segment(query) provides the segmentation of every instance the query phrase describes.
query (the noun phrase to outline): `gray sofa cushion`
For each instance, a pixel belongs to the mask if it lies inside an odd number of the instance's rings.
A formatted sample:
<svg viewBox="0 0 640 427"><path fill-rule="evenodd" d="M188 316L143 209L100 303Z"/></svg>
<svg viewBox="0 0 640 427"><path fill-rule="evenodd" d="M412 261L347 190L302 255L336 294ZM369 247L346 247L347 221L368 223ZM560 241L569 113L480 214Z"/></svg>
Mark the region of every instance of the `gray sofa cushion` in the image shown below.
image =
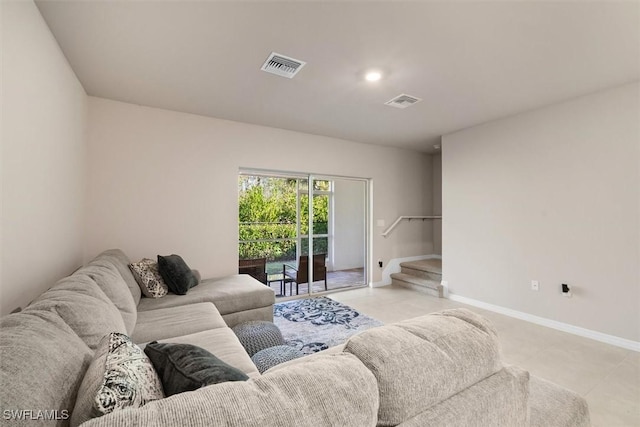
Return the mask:
<svg viewBox="0 0 640 427"><path fill-rule="evenodd" d="M396 425L415 416L421 412L498 371L501 367L498 339L495 332L486 320L469 310L455 309L420 317L395 324L368 330L354 336L346 343L345 351L354 354L371 370L378 380L380 395L380 406L379 419L380 425Z"/></svg>
<svg viewBox="0 0 640 427"><path fill-rule="evenodd" d="M89 421L84 427L112 426L119 427L135 425L151 427L188 425L192 427L229 426L257 427L276 426L286 427L312 426L317 427L342 426L375 427L378 407L378 392L374 376L353 355L341 354L319 358L243 382L230 382L209 386L192 392L182 393L157 401L151 402L139 409L109 415Z"/></svg>
<svg viewBox="0 0 640 427"><path fill-rule="evenodd" d="M73 275L85 275L91 277L119 310L125 324L126 329L129 334L133 331L137 320L137 311L134 299L119 271L112 263L103 259L97 259L92 261L89 265L81 268Z"/></svg>
<svg viewBox="0 0 640 427"><path fill-rule="evenodd" d="M274 305L275 295L273 290L248 275L234 275L220 279L204 279L198 286L191 288L186 295L178 295L171 293L160 299L142 298L138 306L139 311L190 304L197 302L214 302L221 315Z"/></svg>
<svg viewBox="0 0 640 427"><path fill-rule="evenodd" d="M125 282L132 295L135 305L137 306L141 297L141 291L135 279L128 266L131 262L125 253L119 249L111 249L103 252L93 259L96 261L104 261L109 263L116 268Z"/></svg>
<svg viewBox="0 0 640 427"><path fill-rule="evenodd" d="M506 427L529 426L528 405L529 392L528 387L529 376L527 372L516 367L507 367L467 388L399 425L405 427L477 426L498 427ZM544 427L552 427L551 423Z"/></svg>
<svg viewBox="0 0 640 427"><path fill-rule="evenodd" d="M6 316L0 319L0 392L0 409L5 410L42 410L57 411L58 420L45 423L41 421L24 421L9 425L32 425L63 426L68 425L68 419L71 414L79 386L91 359L92 352L58 315L49 311L32 310L27 307L23 312Z"/></svg>
<svg viewBox="0 0 640 427"><path fill-rule="evenodd" d="M138 313L138 321L132 335L134 342L140 343L172 338L208 330L227 327L220 314L212 303L198 303L185 306L172 307L142 312Z"/></svg>
<svg viewBox="0 0 640 427"><path fill-rule="evenodd" d="M111 332L127 332L120 312L93 280L87 276L81 275L74 275L63 279L36 299L29 307L30 310L43 310L57 313L71 328L92 350L96 348L104 335Z"/></svg>

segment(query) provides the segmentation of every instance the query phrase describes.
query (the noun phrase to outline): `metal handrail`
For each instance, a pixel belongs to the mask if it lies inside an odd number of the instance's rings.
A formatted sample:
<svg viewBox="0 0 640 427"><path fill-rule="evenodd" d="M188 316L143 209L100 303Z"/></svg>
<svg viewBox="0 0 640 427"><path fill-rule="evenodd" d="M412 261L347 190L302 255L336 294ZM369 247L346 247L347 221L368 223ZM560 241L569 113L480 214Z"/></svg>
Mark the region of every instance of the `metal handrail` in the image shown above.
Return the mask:
<svg viewBox="0 0 640 427"><path fill-rule="evenodd" d="M427 219L442 219L442 216L399 216L394 223L385 230L382 234L382 236L386 238L397 225L403 220L407 220L411 221L413 219L419 219L423 221Z"/></svg>

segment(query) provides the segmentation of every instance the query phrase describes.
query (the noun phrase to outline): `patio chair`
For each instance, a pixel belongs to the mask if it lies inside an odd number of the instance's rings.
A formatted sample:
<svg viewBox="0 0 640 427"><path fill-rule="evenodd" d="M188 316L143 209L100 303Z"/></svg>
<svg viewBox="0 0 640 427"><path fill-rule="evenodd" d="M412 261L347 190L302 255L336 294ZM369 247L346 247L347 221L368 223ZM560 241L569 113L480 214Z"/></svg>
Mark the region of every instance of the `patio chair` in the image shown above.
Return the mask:
<svg viewBox="0 0 640 427"><path fill-rule="evenodd" d="M299 292L299 285L306 283L308 283L308 256L299 256L298 267L287 264L283 264L283 276L285 287L288 282L290 285L290 293L292 296L292 285L295 281L296 287L296 296ZM326 254L317 254L313 256L313 278L312 282L320 281L324 281L325 290L327 290L326 269Z"/></svg>
<svg viewBox="0 0 640 427"><path fill-rule="evenodd" d="M257 258L255 259L240 259L239 263L238 274L248 274L264 284L267 285L266 258Z"/></svg>

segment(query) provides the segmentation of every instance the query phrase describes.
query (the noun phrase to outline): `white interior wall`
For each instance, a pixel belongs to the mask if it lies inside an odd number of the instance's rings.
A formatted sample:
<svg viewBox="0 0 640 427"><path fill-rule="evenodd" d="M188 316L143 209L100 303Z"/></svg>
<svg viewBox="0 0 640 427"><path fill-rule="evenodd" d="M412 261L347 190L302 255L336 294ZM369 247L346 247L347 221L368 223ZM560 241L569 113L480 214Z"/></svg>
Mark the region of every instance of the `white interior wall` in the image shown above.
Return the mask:
<svg viewBox="0 0 640 427"><path fill-rule="evenodd" d="M0 315L6 314L19 306L24 306L58 279L70 273L82 264L84 215L85 169L84 165L85 145L86 94L70 67L34 3L30 1L3 2L2 7L2 208L2 246L0 294Z"/></svg>
<svg viewBox="0 0 640 427"><path fill-rule="evenodd" d="M88 181L86 259L105 249L119 246L133 259L172 253L181 254L192 268L198 268L205 278L237 273L237 176L239 168L249 168L368 178L372 178L374 218L384 219L389 225L397 216L431 211L431 175L428 156L414 151L362 144L331 138L139 106L89 96L88 145ZM380 237L381 229L375 229L372 241L373 258L382 260L433 253L431 224L414 223L402 225L390 238ZM372 281L380 280L381 270L374 268Z"/></svg>
<svg viewBox="0 0 640 427"><path fill-rule="evenodd" d="M448 281L450 292L461 296L626 339L640 341L640 91L637 83L582 97L571 101L457 132L443 137L443 278ZM570 284L573 298L561 297L560 287L562 283ZM540 291L531 291L530 280L540 280Z"/></svg>
<svg viewBox="0 0 640 427"><path fill-rule="evenodd" d="M343 270L364 267L365 255L365 181L360 181L336 179L334 183L334 201L333 205L334 217L334 245L333 270Z"/></svg>

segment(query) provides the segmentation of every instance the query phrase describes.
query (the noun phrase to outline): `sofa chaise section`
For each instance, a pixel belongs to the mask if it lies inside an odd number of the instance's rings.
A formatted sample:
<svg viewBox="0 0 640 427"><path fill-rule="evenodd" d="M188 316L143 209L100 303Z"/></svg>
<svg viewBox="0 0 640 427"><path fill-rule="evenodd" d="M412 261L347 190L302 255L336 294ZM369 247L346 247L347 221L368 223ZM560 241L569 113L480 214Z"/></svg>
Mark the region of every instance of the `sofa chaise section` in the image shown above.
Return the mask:
<svg viewBox="0 0 640 427"><path fill-rule="evenodd" d="M206 302L213 303L220 313L229 327L251 320L273 320L273 306L275 302L275 294L273 290L248 275L241 274L217 279L205 279L197 286L193 288L185 295L178 295L171 293L161 298L156 299L142 297L137 310L141 312L149 310Z"/></svg>

